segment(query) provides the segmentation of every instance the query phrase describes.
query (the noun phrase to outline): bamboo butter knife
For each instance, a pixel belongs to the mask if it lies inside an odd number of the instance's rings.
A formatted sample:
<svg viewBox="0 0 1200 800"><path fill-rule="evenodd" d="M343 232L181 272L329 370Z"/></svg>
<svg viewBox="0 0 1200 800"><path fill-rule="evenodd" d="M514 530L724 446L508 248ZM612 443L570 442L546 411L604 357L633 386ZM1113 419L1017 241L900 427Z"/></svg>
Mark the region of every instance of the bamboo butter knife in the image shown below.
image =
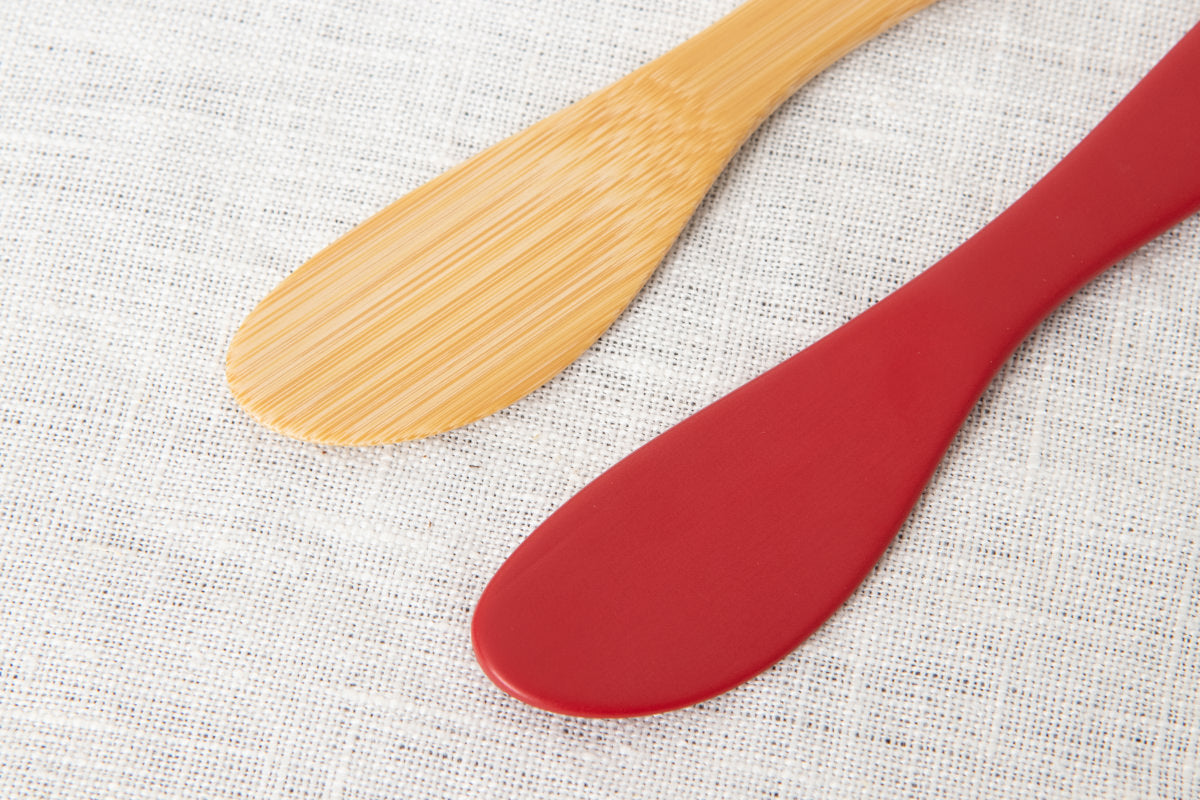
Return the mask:
<svg viewBox="0 0 1200 800"><path fill-rule="evenodd" d="M628 716L666 711L704 700L756 675L794 649L852 593L896 534L965 417L1002 363L1041 319L1096 274L1200 208L1200 32L1197 25L1067 157L1004 213L934 266L844 326L645 445L582 490L535 531L500 568L480 598L471 627L477 655L486 673L507 692L544 709L581 716Z"/></svg>
<svg viewBox="0 0 1200 800"><path fill-rule="evenodd" d="M751 0L704 31L617 82L473 157L395 202L323 250L278 285L243 322L228 350L227 379L235 397L254 418L284 434L308 441L347 445L387 443L435 434L476 420L512 403L553 377L594 342L631 300L663 257L718 174L748 135L799 86L849 50L934 0Z"/></svg>

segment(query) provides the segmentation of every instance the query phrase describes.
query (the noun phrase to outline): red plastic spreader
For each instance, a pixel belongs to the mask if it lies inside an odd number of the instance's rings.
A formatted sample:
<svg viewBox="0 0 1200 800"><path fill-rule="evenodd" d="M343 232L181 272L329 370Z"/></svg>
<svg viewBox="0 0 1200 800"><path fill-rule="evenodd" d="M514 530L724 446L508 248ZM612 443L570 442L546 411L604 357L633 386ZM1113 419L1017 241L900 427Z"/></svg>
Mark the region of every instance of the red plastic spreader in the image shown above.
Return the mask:
<svg viewBox="0 0 1200 800"><path fill-rule="evenodd" d="M1091 277L1200 208L1200 26L1184 38L1076 149L1014 205L950 255L846 325L645 445L590 484L548 519L505 562L481 596L473 621L473 640L482 669L506 692L543 709L580 716L630 716L666 711L702 701L747 680L789 653L819 626L858 585L895 535L960 425L1000 365L1040 320Z"/></svg>

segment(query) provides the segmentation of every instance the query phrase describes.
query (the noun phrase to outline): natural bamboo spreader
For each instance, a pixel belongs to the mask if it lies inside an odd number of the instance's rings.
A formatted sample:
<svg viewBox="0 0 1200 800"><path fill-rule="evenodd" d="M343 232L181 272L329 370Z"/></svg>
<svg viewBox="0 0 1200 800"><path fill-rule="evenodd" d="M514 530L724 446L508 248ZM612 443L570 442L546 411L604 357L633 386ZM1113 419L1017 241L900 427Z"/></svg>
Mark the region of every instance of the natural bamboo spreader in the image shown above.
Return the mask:
<svg viewBox="0 0 1200 800"><path fill-rule="evenodd" d="M351 445L388 443L435 434L479 419L515 401L550 379L593 343L631 300L670 247L710 185L746 137L791 93L841 55L934 0L751 0L701 33L610 86L493 146L403 197L336 241L289 276L258 305L235 334L227 356L227 379L236 398L257 420L289 436L316 442Z"/></svg>

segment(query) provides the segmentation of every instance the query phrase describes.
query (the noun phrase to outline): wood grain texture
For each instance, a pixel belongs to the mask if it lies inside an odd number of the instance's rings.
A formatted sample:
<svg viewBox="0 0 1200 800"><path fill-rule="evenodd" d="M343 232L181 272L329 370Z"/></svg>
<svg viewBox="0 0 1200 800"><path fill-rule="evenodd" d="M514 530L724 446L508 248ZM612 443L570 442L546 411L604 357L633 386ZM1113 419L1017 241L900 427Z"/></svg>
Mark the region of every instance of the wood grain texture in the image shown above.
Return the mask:
<svg viewBox="0 0 1200 800"><path fill-rule="evenodd" d="M227 356L227 379L236 399L259 421L291 437L317 442L358 446L400 441L453 429L503 408L549 380L593 343L629 303L663 257L710 186L743 141L795 89L850 49L934 0L752 0L692 39L608 87L489 148L403 197L336 241L290 275L257 306L236 333Z"/></svg>

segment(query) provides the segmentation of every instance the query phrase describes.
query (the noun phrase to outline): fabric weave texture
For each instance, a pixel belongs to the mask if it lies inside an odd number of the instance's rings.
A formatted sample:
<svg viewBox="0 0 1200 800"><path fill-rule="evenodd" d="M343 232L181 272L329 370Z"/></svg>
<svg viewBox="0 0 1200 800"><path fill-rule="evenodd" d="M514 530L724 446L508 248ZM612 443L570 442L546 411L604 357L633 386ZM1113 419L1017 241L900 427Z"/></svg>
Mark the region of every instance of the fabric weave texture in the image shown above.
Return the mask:
<svg viewBox="0 0 1200 800"><path fill-rule="evenodd" d="M950 251L1040 178L1200 17L1189 0L943 0L844 58L790 99L739 152L644 291L598 343L556 379L515 405L468 427L418 442L345 450L290 441L254 423L224 387L224 352L239 321L286 273L375 210L484 147L623 75L733 9L735 0L308 0L0 0L0 269L5 289L0 354L0 796L7 798L965 798L1200 798L1200 219L1189 220L1095 280L1038 327L984 394L891 550L852 599L798 651L750 683L692 709L638 720L578 720L533 710L499 692L476 667L469 641L470 610L492 572L544 516L633 448L836 327Z"/></svg>

